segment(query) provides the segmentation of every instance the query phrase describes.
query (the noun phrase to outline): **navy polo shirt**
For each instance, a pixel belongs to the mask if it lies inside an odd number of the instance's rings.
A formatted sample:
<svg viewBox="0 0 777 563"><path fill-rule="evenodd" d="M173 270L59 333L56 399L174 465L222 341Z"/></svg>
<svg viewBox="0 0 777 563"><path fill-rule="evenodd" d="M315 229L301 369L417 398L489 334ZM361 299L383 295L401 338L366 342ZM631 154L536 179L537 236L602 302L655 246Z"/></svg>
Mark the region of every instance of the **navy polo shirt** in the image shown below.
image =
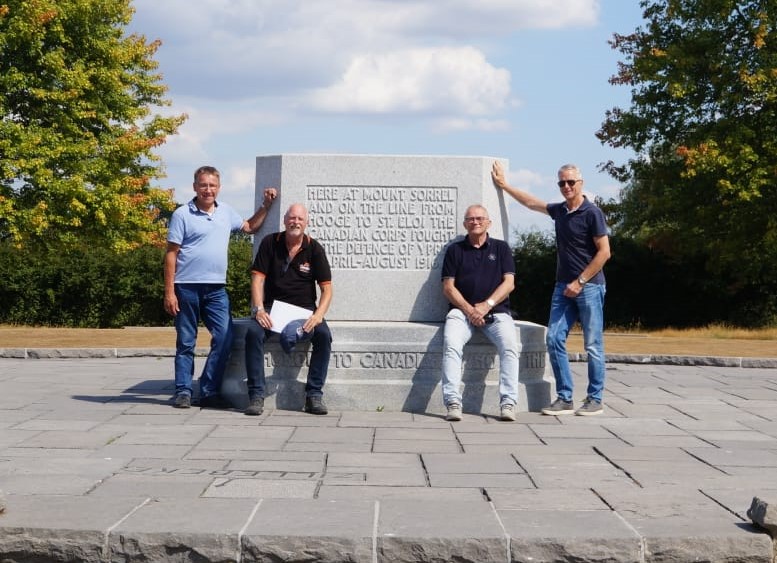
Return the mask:
<svg viewBox="0 0 777 563"><path fill-rule="evenodd" d="M510 247L506 242L489 236L484 244L478 248L471 245L466 235L462 240L452 243L448 248L444 258L442 270L442 279L454 278L454 286L471 305L482 302L489 298L493 292L502 282L505 274L515 275L515 265ZM493 312L510 313L509 298L504 299L493 308ZM450 303L448 308L454 308Z"/></svg>
<svg viewBox="0 0 777 563"><path fill-rule="evenodd" d="M594 238L607 235L608 231L604 215L600 209L586 198L579 208L569 214L565 203L554 203L547 206L548 213L555 223L557 251L557 258L556 281L565 284L577 279L593 258L597 251ZM603 271L599 271L588 283L605 284L605 279Z"/></svg>
<svg viewBox="0 0 777 563"><path fill-rule="evenodd" d="M264 307L269 309L276 299L314 311L317 298L316 284L326 284L332 281L331 269L323 247L319 242L304 234L302 245L298 253L290 261L284 231L267 235L262 240L251 268L255 275L265 275L264 294Z"/></svg>

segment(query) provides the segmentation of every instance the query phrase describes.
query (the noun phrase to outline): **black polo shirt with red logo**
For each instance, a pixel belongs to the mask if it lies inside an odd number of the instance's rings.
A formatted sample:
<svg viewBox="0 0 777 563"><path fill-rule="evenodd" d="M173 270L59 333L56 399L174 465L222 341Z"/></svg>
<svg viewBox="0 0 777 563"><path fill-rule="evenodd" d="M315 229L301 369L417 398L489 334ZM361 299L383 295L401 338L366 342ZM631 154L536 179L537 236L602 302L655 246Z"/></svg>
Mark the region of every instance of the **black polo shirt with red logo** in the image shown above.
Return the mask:
<svg viewBox="0 0 777 563"><path fill-rule="evenodd" d="M324 285L332 281L331 269L323 246L316 240L304 234L302 245L298 253L290 261L286 241L286 233L284 231L267 235L262 240L251 268L252 274L265 276L264 291L264 307L270 309L275 299L314 311L316 307L317 295L316 284Z"/></svg>

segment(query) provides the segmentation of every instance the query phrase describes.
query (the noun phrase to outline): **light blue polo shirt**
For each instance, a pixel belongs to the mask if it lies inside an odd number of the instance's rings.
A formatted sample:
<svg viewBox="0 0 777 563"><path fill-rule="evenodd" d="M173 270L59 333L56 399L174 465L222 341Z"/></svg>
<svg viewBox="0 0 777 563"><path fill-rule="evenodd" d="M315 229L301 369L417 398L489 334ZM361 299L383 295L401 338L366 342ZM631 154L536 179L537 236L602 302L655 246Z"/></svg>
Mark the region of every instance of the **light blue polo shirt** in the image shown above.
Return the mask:
<svg viewBox="0 0 777 563"><path fill-rule="evenodd" d="M241 230L244 220L235 210L225 203L217 203L212 215L200 211L192 199L187 205L183 205L175 210L170 220L167 241L181 246L176 263L175 284L194 283L225 284L228 261L228 245L231 232Z"/></svg>

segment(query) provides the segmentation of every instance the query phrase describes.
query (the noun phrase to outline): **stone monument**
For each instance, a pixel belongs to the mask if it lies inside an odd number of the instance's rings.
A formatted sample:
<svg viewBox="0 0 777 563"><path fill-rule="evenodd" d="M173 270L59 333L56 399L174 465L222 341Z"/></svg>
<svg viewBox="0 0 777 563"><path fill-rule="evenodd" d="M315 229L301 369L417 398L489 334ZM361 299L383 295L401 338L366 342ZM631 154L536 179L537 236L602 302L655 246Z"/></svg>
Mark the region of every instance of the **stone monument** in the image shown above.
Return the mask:
<svg viewBox="0 0 777 563"><path fill-rule="evenodd" d="M326 317L333 334L332 354L324 395L330 410L377 410L444 413L440 389L443 323L448 304L441 292L441 266L447 244L464 234L463 215L469 204L484 204L493 220L489 233L496 238L508 238L509 224L504 196L492 183L490 173L493 157L286 154L256 157L256 205L260 203L265 186L276 186L280 193L255 241L255 251L263 235L283 229L283 213L294 202L306 204L310 215L308 233L324 245L333 271L333 302ZM519 409L536 411L550 402L553 392L553 380L546 357L543 326L516 320L521 347ZM463 411L498 414L498 358L494 346L479 334L465 347ZM285 354L275 340L266 346L267 388L266 406L298 410L303 405L309 346L298 346L291 355ZM236 319L233 352L221 392L239 408L247 403L244 356L245 325L253 319Z"/></svg>

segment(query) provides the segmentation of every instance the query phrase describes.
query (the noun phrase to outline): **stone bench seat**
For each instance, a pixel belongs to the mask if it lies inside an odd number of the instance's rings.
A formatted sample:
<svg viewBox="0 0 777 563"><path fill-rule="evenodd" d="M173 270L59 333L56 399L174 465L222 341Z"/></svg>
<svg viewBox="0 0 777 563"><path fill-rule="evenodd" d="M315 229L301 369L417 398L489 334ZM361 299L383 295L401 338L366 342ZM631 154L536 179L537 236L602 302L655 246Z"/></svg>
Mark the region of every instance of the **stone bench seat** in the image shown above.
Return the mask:
<svg viewBox="0 0 777 563"><path fill-rule="evenodd" d="M440 382L441 376L443 323L399 322L327 321L334 335L327 382L324 389L325 399L330 410L393 411L443 413ZM266 408L300 410L304 403L304 390L311 343L299 344L290 355L283 352L276 337L265 344L265 360L267 384ZM553 379L546 359L545 326L516 320L520 348L519 411L538 411L549 403L553 395ZM463 407L465 412L497 415L499 410L498 381L499 360L495 348L483 335L477 333L464 350ZM237 408L246 408L247 396L244 344L247 324L254 321L250 318L237 318L235 322L235 335L230 359L222 387L222 394Z"/></svg>

